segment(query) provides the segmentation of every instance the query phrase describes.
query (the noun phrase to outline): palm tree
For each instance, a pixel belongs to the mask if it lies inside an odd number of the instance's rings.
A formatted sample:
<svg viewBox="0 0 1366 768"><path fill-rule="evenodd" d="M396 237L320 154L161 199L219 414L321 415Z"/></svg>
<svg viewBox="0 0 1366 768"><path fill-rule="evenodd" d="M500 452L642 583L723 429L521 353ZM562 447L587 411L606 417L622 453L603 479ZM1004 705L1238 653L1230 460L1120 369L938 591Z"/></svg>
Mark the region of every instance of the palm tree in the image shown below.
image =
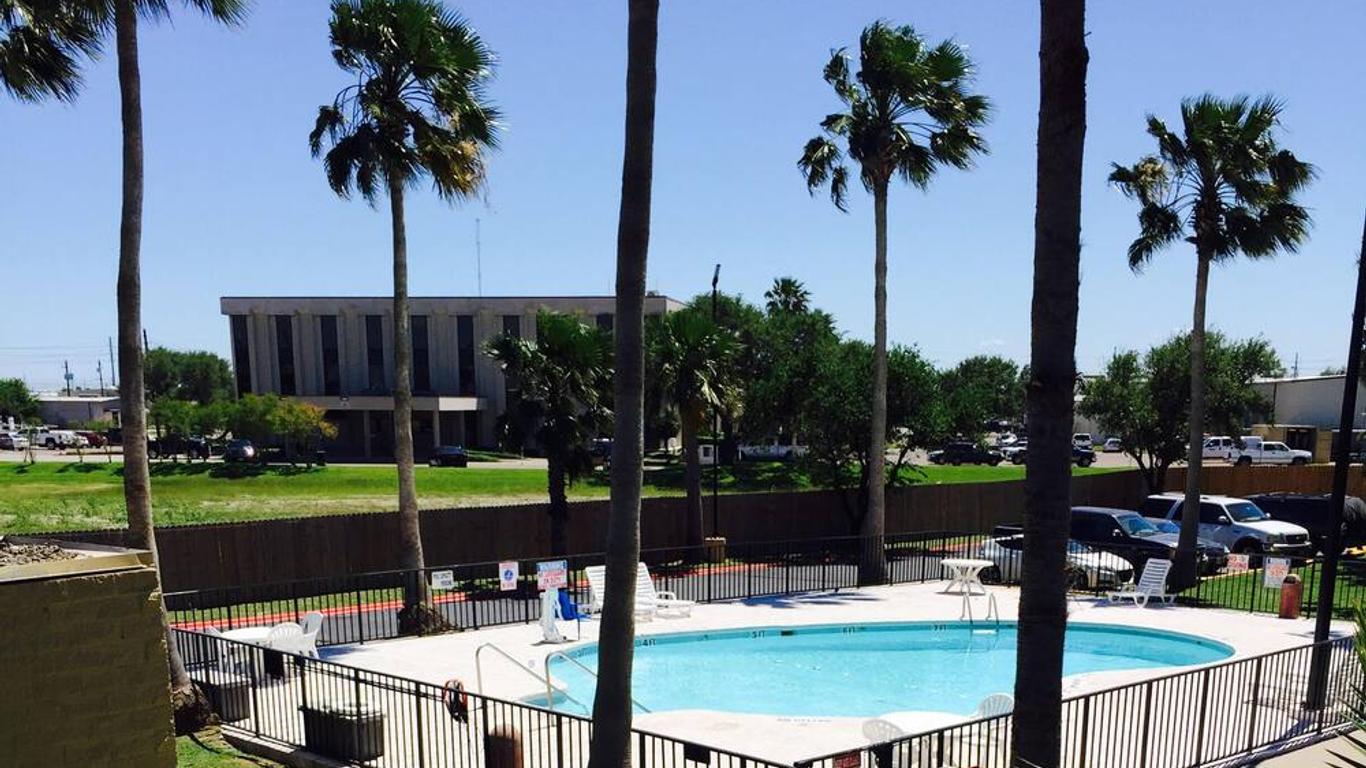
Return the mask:
<svg viewBox="0 0 1366 768"><path fill-rule="evenodd" d="M78 94L81 84L79 59L97 54L100 48L101 9L59 0L0 0L0 87L22 101L38 101L48 97L70 102Z"/></svg>
<svg viewBox="0 0 1366 768"><path fill-rule="evenodd" d="M677 409L681 426L684 462L684 483L686 496L687 544L694 555L699 555L704 541L699 436L711 408L721 409L735 399L734 385L727 375L735 350L735 341L698 308L690 308L667 315L652 325L648 346L653 376L659 380L670 405Z"/></svg>
<svg viewBox="0 0 1366 768"><path fill-rule="evenodd" d="M424 565L415 479L412 434L411 332L404 197L405 189L423 176L429 176L438 195L451 202L478 194L485 181L484 153L497 145L497 112L484 101L484 85L491 74L492 54L466 22L435 0L333 0L330 34L334 60L357 81L339 92L332 104L322 106L308 141L315 158L329 145L324 161L328 183L344 199L355 189L373 206L380 193L388 192L392 220L395 456L399 485L400 559L403 568L417 575L408 581L399 620L403 633L422 633L446 626L431 604L429 590L420 572Z"/></svg>
<svg viewBox="0 0 1366 768"><path fill-rule="evenodd" d="M868 540L870 556L861 560L860 582L881 582L885 570L881 544L885 526L885 468L887 396L886 281L887 259L887 201L890 182L895 175L924 190L941 166L969 168L975 155L987 150L976 129L986 122L990 109L987 98L967 92L975 69L965 50L950 40L931 47L911 26L894 27L878 20L861 32L859 70L852 74L846 49L834 50L823 76L847 109L827 116L821 123L823 134L806 143L799 165L811 193L828 184L833 203L843 212L848 173L842 154L857 162L863 187L873 195L875 224L873 394L868 505L861 533Z"/></svg>
<svg viewBox="0 0 1366 768"><path fill-rule="evenodd" d="M130 546L147 550L156 558L148 457L141 312L140 253L144 183L144 162L138 34L139 15L158 19L167 13L165 0L91 0L92 13L106 25L112 19L118 67L122 130L122 196L117 293L119 386L124 456L123 480ZM176 733L192 732L203 726L210 714L208 700L189 678L168 627L168 656ZM245 18L245 0L186 0L186 5L223 23L234 24Z"/></svg>
<svg viewBox="0 0 1366 768"><path fill-rule="evenodd" d="M1189 586L1197 580L1195 558L1205 413L1205 360L1206 302L1210 264L1243 255L1253 258L1270 257L1282 251L1294 252L1306 238L1310 221L1307 211L1295 203L1295 195L1315 176L1314 168L1278 146L1274 134L1283 104L1269 95L1255 100L1240 96L1226 101L1208 94L1181 102L1182 131L1180 136L1151 114L1147 118L1147 132L1157 141L1158 153L1143 158L1130 167L1113 164L1109 180L1127 196L1138 200L1140 233L1127 249L1130 268L1139 272L1161 249L1182 239L1194 246L1196 254L1196 288L1191 337L1189 438L1184 508L1175 571L1176 586Z"/></svg>
<svg viewBox="0 0 1366 768"><path fill-rule="evenodd" d="M1030 448L1027 457L1023 573L1019 615L1015 692L1016 702L1012 749L1015 761L1025 765L1056 766L1060 760L1062 659L1066 619L1066 548L1070 517L1071 453L1080 259L1081 187L1086 118L1085 0L1041 0L1040 77L1033 291L1031 317L1031 355L1026 401Z"/></svg>
<svg viewBox="0 0 1366 768"><path fill-rule="evenodd" d="M780 313L803 313L809 310L810 294L802 282L792 277L780 277L775 279L773 285L764 295L768 314L772 315Z"/></svg>
<svg viewBox="0 0 1366 768"><path fill-rule="evenodd" d="M629 0L624 144L616 262L615 352L613 458L611 469L611 501L606 544L606 591L599 635L598 683L593 705L589 768L631 768L631 677L634 643L634 583L640 547L640 518L643 460L644 396L644 307L651 207L658 19L658 0Z"/></svg>
<svg viewBox="0 0 1366 768"><path fill-rule="evenodd" d="M536 339L532 341L504 333L486 342L485 352L518 381L518 400L509 405L509 414L516 422L521 434L534 438L547 457L552 555L568 554L567 525L569 508L565 488L593 468L588 445L610 423L611 338L606 332L587 326L574 317L545 310L538 315Z"/></svg>

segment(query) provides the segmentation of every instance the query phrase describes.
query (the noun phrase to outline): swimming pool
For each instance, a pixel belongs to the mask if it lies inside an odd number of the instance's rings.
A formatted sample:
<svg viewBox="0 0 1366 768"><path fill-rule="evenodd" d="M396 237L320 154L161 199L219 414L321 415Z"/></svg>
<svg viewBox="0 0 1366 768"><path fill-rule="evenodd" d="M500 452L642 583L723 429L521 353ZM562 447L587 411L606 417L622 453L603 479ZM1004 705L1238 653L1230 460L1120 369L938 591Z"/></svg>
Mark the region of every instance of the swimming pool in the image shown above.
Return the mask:
<svg viewBox="0 0 1366 768"><path fill-rule="evenodd" d="M917 622L752 628L637 637L633 674L633 698L652 711L695 709L792 716L874 716L897 710L937 710L969 715L986 695L1013 690L1017 629L1012 621L989 629L980 624ZM1228 645L1191 635L1111 625L1070 624L1066 636L1064 674L1202 664L1225 659L1234 653ZM550 660L550 672L567 689L570 699L557 698L556 708L578 712L593 699L595 678L573 663L557 657ZM596 672L598 648L593 643L565 653Z"/></svg>

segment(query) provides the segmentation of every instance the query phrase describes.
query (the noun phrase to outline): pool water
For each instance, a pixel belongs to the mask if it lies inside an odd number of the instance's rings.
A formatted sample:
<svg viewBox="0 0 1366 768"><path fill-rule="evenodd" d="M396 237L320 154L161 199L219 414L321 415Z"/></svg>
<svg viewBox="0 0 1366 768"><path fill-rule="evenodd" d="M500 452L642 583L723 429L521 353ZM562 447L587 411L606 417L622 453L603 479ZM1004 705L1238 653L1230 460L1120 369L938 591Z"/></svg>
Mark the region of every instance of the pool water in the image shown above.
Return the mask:
<svg viewBox="0 0 1366 768"><path fill-rule="evenodd" d="M1014 622L987 629L981 624L915 622L744 629L637 637L633 673L633 697L651 711L697 709L793 716L874 716L898 710L934 710L970 715L988 694L1013 691L1017 632ZM1211 663L1232 656L1233 650L1222 643L1184 634L1109 625L1070 624L1065 639L1064 675ZM578 712L593 701L595 678L570 662L555 657L549 671L567 690L570 698L556 697L555 708ZM596 672L597 645L587 645L567 652L576 660Z"/></svg>

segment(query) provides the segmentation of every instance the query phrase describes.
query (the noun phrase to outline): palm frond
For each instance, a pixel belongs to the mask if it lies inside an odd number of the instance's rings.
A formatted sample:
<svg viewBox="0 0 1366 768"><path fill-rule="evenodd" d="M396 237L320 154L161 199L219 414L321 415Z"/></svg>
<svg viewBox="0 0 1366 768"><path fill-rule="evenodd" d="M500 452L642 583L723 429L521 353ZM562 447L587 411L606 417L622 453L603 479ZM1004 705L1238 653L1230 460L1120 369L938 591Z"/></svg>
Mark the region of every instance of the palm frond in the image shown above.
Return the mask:
<svg viewBox="0 0 1366 768"><path fill-rule="evenodd" d="M55 0L0 0L0 88L22 101L37 101L47 98L70 101L76 97L82 84L81 59L98 55L103 17L99 7Z"/></svg>

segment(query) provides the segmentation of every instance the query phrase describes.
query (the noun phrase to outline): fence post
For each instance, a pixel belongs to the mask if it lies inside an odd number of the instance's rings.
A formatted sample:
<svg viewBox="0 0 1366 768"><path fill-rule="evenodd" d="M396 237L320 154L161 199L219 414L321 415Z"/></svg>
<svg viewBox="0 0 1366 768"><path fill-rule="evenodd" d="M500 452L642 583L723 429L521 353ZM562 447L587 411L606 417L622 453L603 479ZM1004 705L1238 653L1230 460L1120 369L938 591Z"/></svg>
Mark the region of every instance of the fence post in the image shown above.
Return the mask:
<svg viewBox="0 0 1366 768"><path fill-rule="evenodd" d="M1251 698L1251 708L1249 716L1247 749L1244 751L1251 752L1255 746L1255 733L1260 696L1260 688L1262 676L1263 656L1258 656L1254 663L1253 687Z"/></svg>
<svg viewBox="0 0 1366 768"><path fill-rule="evenodd" d="M1150 680L1144 685L1144 706L1142 736L1140 748L1140 755L1139 766L1146 766L1147 762L1151 723L1152 681Z"/></svg>
<svg viewBox="0 0 1366 768"><path fill-rule="evenodd" d="M1209 667L1201 673L1201 694L1199 704L1199 713L1196 723L1197 738L1196 743L1196 757L1195 764L1199 766L1203 761L1204 739L1209 687Z"/></svg>
<svg viewBox="0 0 1366 768"><path fill-rule="evenodd" d="M414 682L413 687L413 691L415 714L416 731L417 763L420 768L425 768L425 748L423 727L422 706L423 700L421 688L419 683Z"/></svg>
<svg viewBox="0 0 1366 768"><path fill-rule="evenodd" d="M357 628L357 638L359 643L364 643L364 627L361 608L362 602L362 593L358 584L355 593L356 598L355 607L355 612Z"/></svg>

